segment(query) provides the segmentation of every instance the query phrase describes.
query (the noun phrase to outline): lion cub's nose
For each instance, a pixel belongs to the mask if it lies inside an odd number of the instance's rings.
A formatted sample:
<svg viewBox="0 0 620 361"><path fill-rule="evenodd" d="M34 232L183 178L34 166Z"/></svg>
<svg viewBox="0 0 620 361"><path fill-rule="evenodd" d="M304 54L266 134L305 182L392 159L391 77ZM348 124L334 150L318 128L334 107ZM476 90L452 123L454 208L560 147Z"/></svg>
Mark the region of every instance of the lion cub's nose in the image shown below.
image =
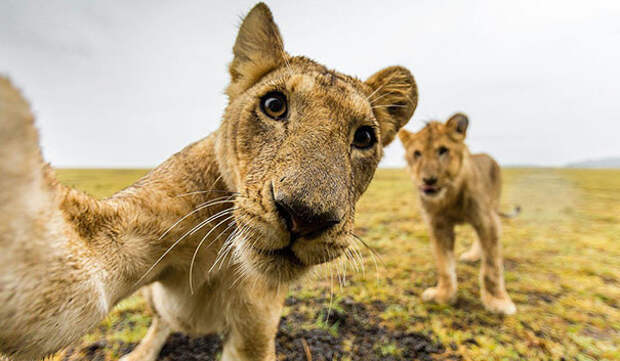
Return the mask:
<svg viewBox="0 0 620 361"><path fill-rule="evenodd" d="M438 177L424 177L423 180L425 184L431 186L436 184L438 179L436 178Z"/></svg>
<svg viewBox="0 0 620 361"><path fill-rule="evenodd" d="M298 236L304 236L315 235L323 231L336 224L340 223L342 217L338 215L336 211L324 212L317 213L310 207L301 201L288 198L284 196L279 195L274 197L275 204L280 215L286 222L289 231L293 237Z"/></svg>

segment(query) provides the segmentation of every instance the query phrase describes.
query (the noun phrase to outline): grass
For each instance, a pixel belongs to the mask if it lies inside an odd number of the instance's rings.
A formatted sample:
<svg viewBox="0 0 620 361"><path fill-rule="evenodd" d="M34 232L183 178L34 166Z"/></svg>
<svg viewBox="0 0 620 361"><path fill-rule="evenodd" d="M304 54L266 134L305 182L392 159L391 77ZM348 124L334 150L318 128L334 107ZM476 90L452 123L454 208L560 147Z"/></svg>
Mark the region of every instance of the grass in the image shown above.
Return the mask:
<svg viewBox="0 0 620 361"><path fill-rule="evenodd" d="M433 285L436 277L427 230L422 220L413 187L403 170L383 169L378 171L373 182L358 205L356 231L381 257L376 269L369 252L365 252L363 273L348 269L345 286L336 286L324 272L290 292L298 299L316 300L316 306L304 306L295 312L313 314L329 303L330 288L334 287L334 306L347 296L363 304L381 302L387 306L376 314L382 325L391 329L430 334L465 360L619 360L620 353L620 170L533 169L504 169L503 209L508 210L518 203L524 209L519 217L503 223L503 243L507 289L519 309L514 316L502 317L485 312L479 299L478 265L459 264L457 268L459 283L458 300L455 307L421 303L420 296L423 290ZM81 347L85 350L94 342L105 342L105 359L114 360L128 346L138 341L146 331L150 318L140 297L134 296L122 302L102 324L84 338ZM142 170L59 170L60 181L73 185L98 197L105 197L126 186L146 172ZM463 252L475 237L471 228L464 226L457 229L457 252ZM398 357L401 351L395 343L388 342L375 345L377 354ZM339 328L310 316L303 327L327 329L338 334ZM287 306L286 314L298 306Z"/></svg>

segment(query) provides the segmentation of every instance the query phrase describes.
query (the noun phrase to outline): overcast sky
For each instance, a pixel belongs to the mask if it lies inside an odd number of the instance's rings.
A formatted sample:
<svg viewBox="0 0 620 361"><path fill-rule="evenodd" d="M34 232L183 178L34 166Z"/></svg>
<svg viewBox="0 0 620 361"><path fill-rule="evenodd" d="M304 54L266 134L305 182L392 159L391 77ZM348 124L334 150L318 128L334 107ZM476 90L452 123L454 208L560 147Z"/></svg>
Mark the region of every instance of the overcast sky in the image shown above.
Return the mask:
<svg viewBox="0 0 620 361"><path fill-rule="evenodd" d="M569 1L565 0L475 1L330 1L269 1L289 54L308 56L328 66L363 79L387 65L400 64L411 69L419 85L420 103L407 129L417 130L429 119L445 120L454 111L466 111L471 121L468 143L473 151L486 151L505 164L559 165L581 159L620 155L620 1ZM0 73L8 74L31 101L41 130L44 155L55 166L126 167L148 167L156 165L187 144L201 138L217 128L227 100L223 93L228 81L227 66L241 16L251 8L255 1L57 1L1 0L0 5ZM382 166L403 166L403 149L397 141L388 147Z"/></svg>

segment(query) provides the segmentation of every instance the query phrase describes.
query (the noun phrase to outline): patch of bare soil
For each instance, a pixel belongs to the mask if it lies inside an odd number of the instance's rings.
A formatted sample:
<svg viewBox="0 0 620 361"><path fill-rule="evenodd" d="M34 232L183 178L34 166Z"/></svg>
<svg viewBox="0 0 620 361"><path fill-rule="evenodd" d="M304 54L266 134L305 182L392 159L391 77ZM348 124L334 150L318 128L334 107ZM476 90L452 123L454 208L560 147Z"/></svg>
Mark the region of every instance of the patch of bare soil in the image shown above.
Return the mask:
<svg viewBox="0 0 620 361"><path fill-rule="evenodd" d="M358 303L346 298L333 308L321 307L314 315L301 313L299 306L303 304L310 306L324 303L319 300L305 300L301 301L291 297L287 301L290 311L286 316L282 317L276 339L277 360L282 361L318 361L340 359L347 355L352 361L441 360L462 360L461 356L455 353L452 348L448 350L430 333L409 332L389 329L381 324L378 313L385 309L385 305L378 301L367 304ZM168 361L215 361L222 350L222 342L220 337L213 335L195 338L176 333L169 337L157 360ZM105 360L106 341L101 341L89 345L79 350L70 350L64 360ZM132 344L118 345L121 354L129 352L136 346Z"/></svg>
<svg viewBox="0 0 620 361"><path fill-rule="evenodd" d="M313 318L322 322L324 328L315 328L309 329L299 326L313 320L305 320L303 316L293 312L282 318L277 339L277 351L279 360L293 361L324 360L340 359L344 356L349 356L353 361L378 360L386 361L399 360L434 360L436 356L443 354L447 351L444 346L427 334L392 330L382 326L376 312L386 308L381 302L374 302L369 305L354 302L349 299L345 299L335 309L321 308Z"/></svg>

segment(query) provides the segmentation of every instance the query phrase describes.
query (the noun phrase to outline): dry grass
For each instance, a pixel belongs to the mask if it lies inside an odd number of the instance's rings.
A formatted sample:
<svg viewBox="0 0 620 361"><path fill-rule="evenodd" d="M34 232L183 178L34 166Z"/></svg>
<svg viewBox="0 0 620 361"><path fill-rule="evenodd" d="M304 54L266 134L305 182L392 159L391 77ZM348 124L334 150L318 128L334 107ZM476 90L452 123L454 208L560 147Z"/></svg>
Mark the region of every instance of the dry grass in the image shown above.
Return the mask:
<svg viewBox="0 0 620 361"><path fill-rule="evenodd" d="M518 218L504 222L503 237L507 289L519 309L515 316L501 317L487 313L479 301L478 265L458 264L459 291L457 305L450 307L422 303L419 297L425 288L433 285L436 277L427 231L421 219L412 185L403 170L380 170L358 206L357 232L381 257L376 270L369 252L364 252L365 272L349 269L345 286L334 285L334 307L338 308L339 300L347 296L365 304L380 301L387 306L376 314L386 328L423 332L440 341L451 353L461 355L464 360L560 360L619 360L620 353L620 170L505 169L503 207L507 210L518 203L524 210ZM139 297L132 297L125 301L91 334L83 338L82 353L87 353L89 344L103 341L104 358L112 360L142 337L150 320ZM103 198L129 184L146 172L139 170L60 170L59 179ZM323 272L305 285L297 287L291 292L297 299L317 301L313 310L295 310L311 313L329 303L330 277ZM468 226L457 230L457 252L463 252L475 235ZM377 352L397 357L400 353L396 344L377 345ZM330 327L314 321L303 326L309 328Z"/></svg>

